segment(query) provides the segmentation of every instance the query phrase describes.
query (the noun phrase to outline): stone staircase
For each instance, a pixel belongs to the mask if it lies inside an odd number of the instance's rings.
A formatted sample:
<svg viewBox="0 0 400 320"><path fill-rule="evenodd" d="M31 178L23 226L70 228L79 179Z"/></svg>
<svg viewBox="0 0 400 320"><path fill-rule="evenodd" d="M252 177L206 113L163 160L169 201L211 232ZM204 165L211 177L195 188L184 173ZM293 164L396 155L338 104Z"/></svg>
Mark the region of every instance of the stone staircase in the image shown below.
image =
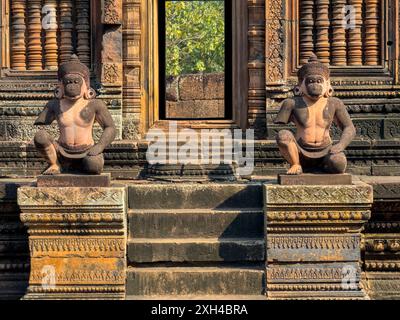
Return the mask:
<svg viewBox="0 0 400 320"><path fill-rule="evenodd" d="M200 297L222 297L239 298L248 297L263 298L265 283L264 263L265 259L264 228L262 205L262 184L228 183L210 183L148 184L137 184L128 186L129 209L128 216L128 254L127 299L147 298Z"/></svg>

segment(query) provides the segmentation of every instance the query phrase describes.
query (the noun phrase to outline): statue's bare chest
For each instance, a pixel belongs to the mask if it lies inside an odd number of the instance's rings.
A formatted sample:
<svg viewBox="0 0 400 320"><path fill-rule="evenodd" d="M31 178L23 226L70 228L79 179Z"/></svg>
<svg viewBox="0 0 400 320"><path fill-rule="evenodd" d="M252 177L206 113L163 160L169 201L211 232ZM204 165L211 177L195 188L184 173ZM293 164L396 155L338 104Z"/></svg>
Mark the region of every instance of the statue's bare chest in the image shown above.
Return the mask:
<svg viewBox="0 0 400 320"><path fill-rule="evenodd" d="M91 107L88 101L84 101L75 105L71 107L67 108L60 103L59 112L57 118L59 125L65 127L76 127L74 126L83 127L91 127L93 124L95 116L94 110Z"/></svg>
<svg viewBox="0 0 400 320"><path fill-rule="evenodd" d="M296 106L293 111L294 121L304 128L316 126L323 128L328 128L331 124L333 120L334 114L334 108L331 107L329 100L328 100L318 104L311 106L307 106L304 102L296 104Z"/></svg>

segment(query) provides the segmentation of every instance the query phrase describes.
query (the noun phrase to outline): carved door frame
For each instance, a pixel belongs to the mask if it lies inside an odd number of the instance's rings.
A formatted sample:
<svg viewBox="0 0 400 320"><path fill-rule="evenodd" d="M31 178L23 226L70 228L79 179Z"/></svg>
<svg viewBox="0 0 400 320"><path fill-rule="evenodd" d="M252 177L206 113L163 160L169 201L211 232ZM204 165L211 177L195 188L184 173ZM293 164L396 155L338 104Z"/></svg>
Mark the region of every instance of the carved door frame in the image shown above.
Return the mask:
<svg viewBox="0 0 400 320"><path fill-rule="evenodd" d="M248 8L247 0L234 0L232 4L232 71L232 113L233 117L232 120L198 120L178 121L179 126L194 128L238 128L247 129L248 89L249 84L248 75ZM159 87L158 36L158 0L141 0L142 10L142 50L142 68L143 72L142 83L141 120L140 133L145 133L150 129L156 127L162 127L169 123L169 120L160 120L159 113Z"/></svg>

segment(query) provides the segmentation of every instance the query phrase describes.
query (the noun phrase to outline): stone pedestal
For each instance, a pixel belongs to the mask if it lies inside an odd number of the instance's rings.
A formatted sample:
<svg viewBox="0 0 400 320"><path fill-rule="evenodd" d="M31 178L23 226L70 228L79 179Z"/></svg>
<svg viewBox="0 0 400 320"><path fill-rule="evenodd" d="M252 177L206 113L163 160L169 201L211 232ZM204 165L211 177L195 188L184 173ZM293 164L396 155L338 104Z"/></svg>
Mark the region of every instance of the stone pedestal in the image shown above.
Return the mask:
<svg viewBox="0 0 400 320"><path fill-rule="evenodd" d="M121 299L125 298L126 239L125 189L120 187L93 187L89 188L69 187L23 187L18 190L18 203L21 209L21 220L28 229L31 266L28 291L24 299Z"/></svg>
<svg viewBox="0 0 400 320"><path fill-rule="evenodd" d="M266 248L267 294L268 298L275 299L331 299L366 298L365 291L360 287L361 267L361 231L365 223L370 217L370 210L373 199L372 188L366 184L361 183L352 185L325 186L321 185L286 186L280 185L265 185Z"/></svg>

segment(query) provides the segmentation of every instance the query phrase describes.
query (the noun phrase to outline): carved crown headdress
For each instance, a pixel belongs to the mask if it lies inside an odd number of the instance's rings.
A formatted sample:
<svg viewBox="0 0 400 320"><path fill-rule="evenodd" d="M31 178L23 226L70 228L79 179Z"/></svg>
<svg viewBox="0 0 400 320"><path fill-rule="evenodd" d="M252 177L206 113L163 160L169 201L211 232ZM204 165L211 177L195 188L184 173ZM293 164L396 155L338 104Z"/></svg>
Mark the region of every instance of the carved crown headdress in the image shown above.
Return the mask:
<svg viewBox="0 0 400 320"><path fill-rule="evenodd" d="M330 71L328 67L324 64L318 61L318 58L313 52L309 59L307 64L304 65L299 69L298 74L299 83L301 83L307 76L312 75L320 75L324 77L327 81L330 77Z"/></svg>
<svg viewBox="0 0 400 320"><path fill-rule="evenodd" d="M81 75L85 81L88 88L90 88L90 70L85 64L81 63L77 55L73 54L75 55L72 55L69 61L63 63L59 66L58 75L58 79L60 80L67 74L73 73Z"/></svg>

